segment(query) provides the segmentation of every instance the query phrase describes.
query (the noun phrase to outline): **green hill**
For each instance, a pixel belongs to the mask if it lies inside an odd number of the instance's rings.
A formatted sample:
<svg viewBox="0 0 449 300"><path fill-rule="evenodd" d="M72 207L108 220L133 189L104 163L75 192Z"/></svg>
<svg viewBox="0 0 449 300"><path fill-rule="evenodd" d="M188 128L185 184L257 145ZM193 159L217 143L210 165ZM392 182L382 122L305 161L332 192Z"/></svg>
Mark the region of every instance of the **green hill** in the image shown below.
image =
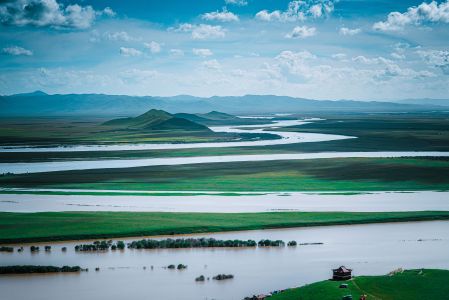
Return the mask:
<svg viewBox="0 0 449 300"><path fill-rule="evenodd" d="M114 119L103 123L103 125L130 129L159 130L170 130L205 131L210 131L210 129L203 125L196 123L193 121L175 116L166 112L162 110L151 109L145 113L136 117L132 118L133 117L126 118Z"/></svg>
<svg viewBox="0 0 449 300"><path fill-rule="evenodd" d="M357 300L363 294L367 295L368 300L382 299L383 300L412 300L435 299L448 299L449 291L449 270L442 270L420 269L418 270L408 270L390 275L378 276L360 276L344 282L348 284L348 288L338 288L342 282L328 280L315 283L298 288L290 289L275 295L269 298L271 300L314 300L318 299L323 300L336 300L341 299L346 295L352 295L352 299Z"/></svg>
<svg viewBox="0 0 449 300"><path fill-rule="evenodd" d="M238 117L229 114L216 111L212 111L204 114L199 115L208 119L215 120L230 120L239 119Z"/></svg>

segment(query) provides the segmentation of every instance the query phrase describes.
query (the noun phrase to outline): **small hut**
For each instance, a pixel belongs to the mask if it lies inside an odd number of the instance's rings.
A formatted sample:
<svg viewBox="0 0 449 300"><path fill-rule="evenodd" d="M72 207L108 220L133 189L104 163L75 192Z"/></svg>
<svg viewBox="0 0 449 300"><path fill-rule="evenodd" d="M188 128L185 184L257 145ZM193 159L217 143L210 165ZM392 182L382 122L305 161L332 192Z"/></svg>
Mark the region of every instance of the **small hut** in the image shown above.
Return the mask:
<svg viewBox="0 0 449 300"><path fill-rule="evenodd" d="M335 269L333 269L333 280L347 280L351 279L352 275L352 269L349 269L344 266L340 266L339 268Z"/></svg>

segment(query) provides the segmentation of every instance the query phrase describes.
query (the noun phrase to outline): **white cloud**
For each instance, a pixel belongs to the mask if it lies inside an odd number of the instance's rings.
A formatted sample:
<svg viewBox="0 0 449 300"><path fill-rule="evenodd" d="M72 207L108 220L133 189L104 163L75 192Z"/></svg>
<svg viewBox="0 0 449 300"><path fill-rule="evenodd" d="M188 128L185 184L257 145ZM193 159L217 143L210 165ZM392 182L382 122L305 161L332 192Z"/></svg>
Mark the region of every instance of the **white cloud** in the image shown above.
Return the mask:
<svg viewBox="0 0 449 300"><path fill-rule="evenodd" d="M358 63L370 65L377 64L390 64L394 63L390 60L383 57L369 58L366 57L362 55L361 56L353 57L352 60L353 61Z"/></svg>
<svg viewBox="0 0 449 300"><path fill-rule="evenodd" d="M341 27L339 31L340 34L343 35L348 36L352 36L357 34L361 32L361 30L360 28L356 28L352 29L345 27Z"/></svg>
<svg viewBox="0 0 449 300"><path fill-rule="evenodd" d="M402 13L398 12L392 12L387 16L387 20L385 21L378 22L373 25L373 29L383 31L395 31L402 30L405 26L410 25L419 25L425 23L439 23L437 22L445 23L449 23L449 0L448 0L439 4L435 1L428 3L424 2L417 6L409 7L406 12Z"/></svg>
<svg viewBox="0 0 449 300"><path fill-rule="evenodd" d="M170 49L170 55L173 57L180 57L184 56L184 51L183 51L180 49Z"/></svg>
<svg viewBox="0 0 449 300"><path fill-rule="evenodd" d="M12 0L10 1L0 1L0 21L2 24L18 26L28 26L61 28L84 29L88 28L94 23L96 16L104 14L110 16L114 13L109 7L102 11L95 11L90 5L82 6L75 4L65 6L59 3L55 0Z"/></svg>
<svg viewBox="0 0 449 300"><path fill-rule="evenodd" d="M417 53L425 62L434 67L441 69L444 74L449 75L449 51L445 50L421 50L417 51Z"/></svg>
<svg viewBox="0 0 449 300"><path fill-rule="evenodd" d="M221 69L221 64L215 59L211 60L209 60L202 62L202 66L209 69L217 70Z"/></svg>
<svg viewBox="0 0 449 300"><path fill-rule="evenodd" d="M119 77L127 84L141 83L145 83L159 75L158 71L152 70L146 70L134 68L132 69L126 70L120 73L119 72Z"/></svg>
<svg viewBox="0 0 449 300"><path fill-rule="evenodd" d="M120 31L116 32L105 32L103 35L104 39L111 41L122 41L127 42L134 41L138 41L141 39L132 36L125 31Z"/></svg>
<svg viewBox="0 0 449 300"><path fill-rule="evenodd" d="M2 53L9 55L18 56L29 56L33 55L33 52L30 50L17 46L12 46L10 47L6 47L2 49Z"/></svg>
<svg viewBox="0 0 449 300"><path fill-rule="evenodd" d="M318 18L329 15L334 9L334 0L312 0L308 1L296 0L290 2L286 11L275 10L271 12L267 10L260 11L255 15L256 19L263 21L280 21L284 22L289 21L303 21L310 17L314 18Z"/></svg>
<svg viewBox="0 0 449 300"><path fill-rule="evenodd" d="M102 13L110 17L115 17L116 15L116 13L109 7L105 7L107 8L103 9Z"/></svg>
<svg viewBox="0 0 449 300"><path fill-rule="evenodd" d="M246 0L225 0L225 3L231 5L244 6L248 5L248 1Z"/></svg>
<svg viewBox="0 0 449 300"><path fill-rule="evenodd" d="M311 53L307 51L294 52L292 51L283 51L274 58L280 65L276 67L286 67L289 72L294 73L302 73L306 74L308 72L304 72L306 60L307 61L316 59L316 56Z"/></svg>
<svg viewBox="0 0 449 300"><path fill-rule="evenodd" d="M400 60L402 60L406 58L407 57L403 54L398 53L394 52L393 51L390 55L394 58Z"/></svg>
<svg viewBox="0 0 449 300"><path fill-rule="evenodd" d="M347 55L343 53L335 53L337 54L332 54L331 57L339 60L345 60L347 57Z"/></svg>
<svg viewBox="0 0 449 300"><path fill-rule="evenodd" d="M141 51L134 48L122 47L120 47L120 53L122 56L129 57L134 57L142 55L142 53Z"/></svg>
<svg viewBox="0 0 449 300"><path fill-rule="evenodd" d="M321 4L316 4L310 7L310 12L313 17L318 18L322 16L323 14L323 10Z"/></svg>
<svg viewBox="0 0 449 300"><path fill-rule="evenodd" d="M315 27L301 26L297 26L293 28L292 32L289 33L284 36L287 38L305 38L310 37L316 35L316 29Z"/></svg>
<svg viewBox="0 0 449 300"><path fill-rule="evenodd" d="M220 12L218 11L206 13L202 15L202 19L209 21L213 21L228 22L239 21L239 17L233 13L226 10L226 8L222 8L224 9Z"/></svg>
<svg viewBox="0 0 449 300"><path fill-rule="evenodd" d="M212 56L213 54L213 53L210 49L202 48L193 48L192 51L194 55L202 57Z"/></svg>
<svg viewBox="0 0 449 300"><path fill-rule="evenodd" d="M270 12L267 10L262 10L257 13L255 17L260 20L269 22L270 21L281 20L282 13L278 10L271 12Z"/></svg>
<svg viewBox="0 0 449 300"><path fill-rule="evenodd" d="M215 26L204 24L195 25L188 23L184 23L175 28L169 28L168 30L176 32L191 32L192 38L199 40L217 38L222 38L226 35L226 31L223 27L219 25Z"/></svg>
<svg viewBox="0 0 449 300"><path fill-rule="evenodd" d="M149 49L151 53L155 54L161 52L161 44L157 42L153 41L149 42L151 43L144 43L144 46L148 49Z"/></svg>

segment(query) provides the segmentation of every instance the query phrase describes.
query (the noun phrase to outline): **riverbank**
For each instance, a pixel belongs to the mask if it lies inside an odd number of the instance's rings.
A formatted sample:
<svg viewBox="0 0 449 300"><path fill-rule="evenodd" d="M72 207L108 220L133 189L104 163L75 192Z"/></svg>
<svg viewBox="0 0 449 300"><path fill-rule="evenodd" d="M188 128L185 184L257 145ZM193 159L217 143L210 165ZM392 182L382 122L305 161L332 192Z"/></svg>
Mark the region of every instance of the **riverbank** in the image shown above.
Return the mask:
<svg viewBox="0 0 449 300"><path fill-rule="evenodd" d="M282 212L260 213L237 213L233 214L219 213L193 213L97 212L57 212L35 213L0 213L0 243L10 243L71 240L108 238L119 237L143 236L216 232L301 227L398 222L441 220L449 220L449 212L425 211L423 212L394 212L372 213L338 212Z"/></svg>
<svg viewBox="0 0 449 300"><path fill-rule="evenodd" d="M287 290L268 298L271 300L286 300L299 299L304 300L313 299L328 300L341 299L346 295L352 295L353 299L358 299L362 295L367 295L367 299L402 300L442 299L446 299L449 292L449 270L417 269L419 270L407 270L402 272L398 272L393 275L375 276L359 276L344 282L348 284L348 288L338 288L342 282L328 280L315 283L298 288Z"/></svg>

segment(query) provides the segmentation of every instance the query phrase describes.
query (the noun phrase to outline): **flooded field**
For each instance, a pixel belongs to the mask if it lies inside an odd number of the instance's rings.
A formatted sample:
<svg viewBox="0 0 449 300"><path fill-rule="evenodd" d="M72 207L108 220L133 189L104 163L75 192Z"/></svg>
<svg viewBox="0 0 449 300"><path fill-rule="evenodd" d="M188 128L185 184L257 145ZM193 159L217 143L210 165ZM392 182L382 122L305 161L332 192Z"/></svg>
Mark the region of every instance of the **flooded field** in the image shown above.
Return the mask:
<svg viewBox="0 0 449 300"><path fill-rule="evenodd" d="M196 235L189 235L195 237L213 237L219 239L281 239L285 241L295 240L301 243L322 242L324 245L314 245L278 248L234 249L180 249L111 251L103 253L75 253L74 247L78 242L53 243L51 252L41 251L32 255L27 247L23 253L0 253L0 265L30 264L37 265L81 265L90 271L76 274L0 276L0 289L5 299L50 299L98 299L127 298L131 297L157 299L241 299L248 295L291 287L325 279L330 277L332 268L344 265L353 268L355 275L372 274L384 274L398 267L409 268L449 268L449 221L436 221L395 224L380 224L237 232ZM188 264L188 269L182 271L165 269L168 264ZM234 279L221 281L212 280L213 276L223 273L235 275ZM197 283L194 279L201 275L212 278L202 283ZM60 250L64 246L68 248L67 253ZM97 266L101 271L94 271Z"/></svg>

